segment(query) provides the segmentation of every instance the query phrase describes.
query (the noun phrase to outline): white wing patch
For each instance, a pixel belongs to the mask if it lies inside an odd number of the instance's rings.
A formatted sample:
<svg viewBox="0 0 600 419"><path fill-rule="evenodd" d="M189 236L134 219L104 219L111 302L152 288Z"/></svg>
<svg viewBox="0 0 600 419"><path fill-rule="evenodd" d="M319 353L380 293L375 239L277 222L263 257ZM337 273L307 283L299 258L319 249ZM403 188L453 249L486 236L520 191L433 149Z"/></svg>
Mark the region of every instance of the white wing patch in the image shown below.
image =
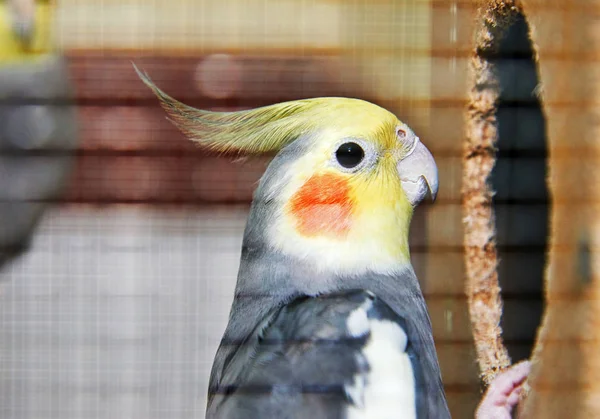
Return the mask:
<svg viewBox="0 0 600 419"><path fill-rule="evenodd" d="M370 331L370 336L360 358L365 359L369 367L365 373L357 374L353 384L346 387L346 391L356 404L348 408L347 419L389 419L393 418L416 419L416 407L415 380L411 362L406 352L407 336L403 329L397 324L387 320L368 319L365 304L353 312L347 322L348 329L354 336L361 335ZM365 331L365 319L368 325ZM365 332L356 334L360 330Z"/></svg>
<svg viewBox="0 0 600 419"><path fill-rule="evenodd" d="M372 306L372 301L368 299L360 307L352 312L348 318L346 323L348 330L353 337L358 337L368 333L370 329L370 324L367 313Z"/></svg>

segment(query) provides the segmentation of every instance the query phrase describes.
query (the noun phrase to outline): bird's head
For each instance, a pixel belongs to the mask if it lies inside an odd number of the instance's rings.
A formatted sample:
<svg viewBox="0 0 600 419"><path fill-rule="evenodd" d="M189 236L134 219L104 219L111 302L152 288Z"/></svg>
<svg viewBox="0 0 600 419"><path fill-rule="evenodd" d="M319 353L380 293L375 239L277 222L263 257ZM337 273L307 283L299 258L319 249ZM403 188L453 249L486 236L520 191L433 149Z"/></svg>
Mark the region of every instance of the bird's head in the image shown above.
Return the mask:
<svg viewBox="0 0 600 419"><path fill-rule="evenodd" d="M35 0L6 0L0 2L0 64L9 64L36 61L45 57L54 50L54 40L52 32L55 5L55 1Z"/></svg>
<svg viewBox="0 0 600 419"><path fill-rule="evenodd" d="M144 75L139 73L143 80L156 94L173 122L192 140L217 151L247 154L277 153L265 173L255 194L246 237L261 236L268 246L287 255L311 261L320 269L354 273L366 270L390 273L409 264L408 233L413 210L428 194L434 199L438 188L437 170L433 157L411 129L390 112L369 102L345 98L318 98L287 102L246 111L232 112L209 112L188 107L162 92Z"/></svg>

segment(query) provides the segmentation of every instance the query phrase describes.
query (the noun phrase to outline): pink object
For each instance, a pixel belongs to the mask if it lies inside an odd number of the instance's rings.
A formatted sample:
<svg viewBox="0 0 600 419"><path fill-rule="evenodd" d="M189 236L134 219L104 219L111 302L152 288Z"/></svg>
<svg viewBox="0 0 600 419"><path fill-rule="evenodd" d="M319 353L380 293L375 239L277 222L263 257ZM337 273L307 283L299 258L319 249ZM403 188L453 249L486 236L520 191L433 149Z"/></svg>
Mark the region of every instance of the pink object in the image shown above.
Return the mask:
<svg viewBox="0 0 600 419"><path fill-rule="evenodd" d="M531 366L529 360L515 365L500 374L492 381L485 394L483 399L478 408L475 415L475 419L511 419L513 409L519 402L524 383L529 374Z"/></svg>

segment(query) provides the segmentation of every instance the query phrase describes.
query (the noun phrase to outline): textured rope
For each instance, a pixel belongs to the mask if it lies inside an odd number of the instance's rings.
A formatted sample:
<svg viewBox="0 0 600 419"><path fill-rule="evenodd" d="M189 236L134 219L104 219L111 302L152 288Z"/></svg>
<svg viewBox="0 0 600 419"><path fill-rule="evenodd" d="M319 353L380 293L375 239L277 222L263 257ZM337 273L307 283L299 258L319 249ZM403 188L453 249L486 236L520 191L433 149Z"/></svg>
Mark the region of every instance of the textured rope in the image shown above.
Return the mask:
<svg viewBox="0 0 600 419"><path fill-rule="evenodd" d="M502 311L502 302L498 280L495 224L492 203L493 192L488 180L496 160L496 145L498 134L496 115L500 86L490 59L498 47L505 30L520 11L520 6L514 1L489 0L481 3L478 14L479 25L475 34L475 46L470 64L468 102L466 114L466 138L463 151L463 183L462 187L465 257L467 280L466 290L478 361L483 381L487 386L498 373L510 366L511 360L503 343L500 323Z"/></svg>

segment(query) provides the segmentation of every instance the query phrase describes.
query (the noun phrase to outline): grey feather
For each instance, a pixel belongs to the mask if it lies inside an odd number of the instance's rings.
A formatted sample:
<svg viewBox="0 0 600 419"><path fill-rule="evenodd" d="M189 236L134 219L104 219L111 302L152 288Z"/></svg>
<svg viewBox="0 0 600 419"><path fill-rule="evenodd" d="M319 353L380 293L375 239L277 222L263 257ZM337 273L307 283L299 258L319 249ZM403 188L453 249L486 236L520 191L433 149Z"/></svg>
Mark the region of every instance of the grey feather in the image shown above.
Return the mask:
<svg viewBox="0 0 600 419"><path fill-rule="evenodd" d="M244 362L239 364L239 370L229 383L216 391L227 396L214 401L214 412L217 417L237 418L257 417L272 418L295 418L299 417L326 418L343 417L344 408L350 401L344 392L344 386L349 384L360 367L355 355L364 344L365 338L352 337L346 329L345 323L349 314L363 302L365 293L353 293L353 295L342 294L325 298L299 298L269 315L269 324L262 330L255 330L253 337L242 349Z"/></svg>
<svg viewBox="0 0 600 419"><path fill-rule="evenodd" d="M78 140L76 111L65 59L59 56L48 56L35 61L0 66L0 221L0 266L22 252L27 246L40 217L51 201L56 200L63 191L72 169Z"/></svg>
<svg viewBox="0 0 600 419"><path fill-rule="evenodd" d="M369 364L360 364L359 357L368 337L351 335L346 327L348 316L368 299L374 300L368 316L394 321L410 336L415 337L416 326L409 320L398 315L383 300L364 291L349 291L317 297L300 297L288 304L270 312L260 326L255 328L248 339L243 342L230 342L236 349L229 363L227 378L214 388L208 418L245 418L249 417L272 418L344 418L347 407L356 403L345 391L346 386L353 382L355 375L369 368ZM416 385L416 410L419 418L440 418L449 417L442 387L436 385L436 380L428 380L426 356L421 343L409 339L407 350L412 362Z"/></svg>

